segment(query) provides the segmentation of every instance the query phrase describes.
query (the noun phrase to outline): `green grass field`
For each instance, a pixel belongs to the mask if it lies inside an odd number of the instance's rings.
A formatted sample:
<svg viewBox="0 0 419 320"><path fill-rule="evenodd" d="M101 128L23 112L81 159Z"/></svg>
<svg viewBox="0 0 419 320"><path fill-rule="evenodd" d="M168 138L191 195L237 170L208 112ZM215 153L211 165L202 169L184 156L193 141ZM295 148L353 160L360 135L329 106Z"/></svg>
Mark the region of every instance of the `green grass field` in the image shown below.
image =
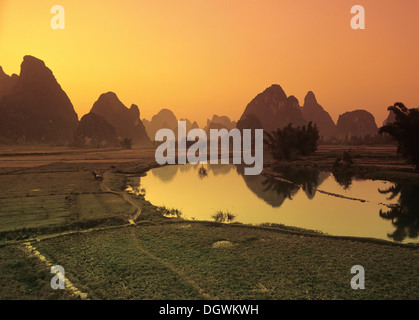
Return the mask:
<svg viewBox="0 0 419 320"><path fill-rule="evenodd" d="M50 284L51 279L53 275L50 272L39 259L28 255L21 246L5 246L0 248L0 299L5 300L28 299L32 300L45 299L51 300L62 299L74 299L70 292L63 290L52 290Z"/></svg>
<svg viewBox="0 0 419 320"><path fill-rule="evenodd" d="M34 244L41 253L54 263L64 266L70 280L91 299L380 299L419 299L419 275L417 271L419 256L417 249L377 243L346 240L261 229L251 229L247 227L195 222L183 222L129 227L60 237L39 242ZM350 285L351 276L350 269L353 265L363 265L366 273L366 290L353 290ZM230 241L232 246L219 248L212 246L219 241Z"/></svg>

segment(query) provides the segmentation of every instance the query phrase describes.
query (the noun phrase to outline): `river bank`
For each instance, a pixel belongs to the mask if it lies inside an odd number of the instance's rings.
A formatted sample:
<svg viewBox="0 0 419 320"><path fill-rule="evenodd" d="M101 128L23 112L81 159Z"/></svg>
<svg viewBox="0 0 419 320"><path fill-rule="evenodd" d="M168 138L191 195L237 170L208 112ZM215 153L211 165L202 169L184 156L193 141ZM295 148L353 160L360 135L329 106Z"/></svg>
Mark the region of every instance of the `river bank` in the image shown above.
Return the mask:
<svg viewBox="0 0 419 320"><path fill-rule="evenodd" d="M125 156L133 157L139 153L134 150L129 152L123 151L97 151L72 159L70 155L47 155L48 159L36 159L50 163L34 167L4 167L1 172L1 207L2 245L0 249L0 299L79 299L68 292L52 292L49 287L50 269L36 257L29 256L24 246L27 242L51 263L63 265L69 280L90 299L203 299L210 297L216 299L418 299L419 281L415 267L419 261L418 246L392 243L374 239L327 236L296 228L275 225L255 226L169 219L163 216L156 206L141 197L129 194L130 201L119 194L126 188L127 177L141 175L155 167L152 151L148 151L134 161L122 161ZM350 285L351 276L350 270L353 265L364 265L367 275L366 290L353 290ZM125 213L134 210L133 201L142 211L131 224ZM104 176L104 182L94 180L89 170L95 170ZM31 161L30 156L23 156L15 162ZM334 156L327 156L329 164ZM229 246L215 246L220 242Z"/></svg>

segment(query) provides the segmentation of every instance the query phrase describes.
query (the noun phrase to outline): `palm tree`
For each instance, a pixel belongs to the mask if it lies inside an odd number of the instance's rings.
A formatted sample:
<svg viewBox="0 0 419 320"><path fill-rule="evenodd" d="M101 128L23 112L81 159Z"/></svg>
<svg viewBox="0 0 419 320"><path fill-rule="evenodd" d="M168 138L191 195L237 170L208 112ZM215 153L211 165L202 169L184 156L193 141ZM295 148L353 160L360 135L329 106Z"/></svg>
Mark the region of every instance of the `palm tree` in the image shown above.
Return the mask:
<svg viewBox="0 0 419 320"><path fill-rule="evenodd" d="M379 134L387 133L398 141L398 152L410 162L415 165L415 169L419 170L419 109L409 109L402 103L398 102L387 109L395 114L396 118L395 122L385 125L379 129Z"/></svg>

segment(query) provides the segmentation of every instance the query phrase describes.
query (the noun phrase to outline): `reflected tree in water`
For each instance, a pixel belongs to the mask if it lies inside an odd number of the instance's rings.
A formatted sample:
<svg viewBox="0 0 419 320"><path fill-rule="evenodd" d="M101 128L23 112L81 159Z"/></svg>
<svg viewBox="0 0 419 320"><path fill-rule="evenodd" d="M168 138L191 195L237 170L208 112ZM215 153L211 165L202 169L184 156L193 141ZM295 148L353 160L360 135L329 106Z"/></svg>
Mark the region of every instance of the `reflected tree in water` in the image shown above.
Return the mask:
<svg viewBox="0 0 419 320"><path fill-rule="evenodd" d="M391 200L399 196L398 205L395 206L384 211L380 209L380 217L391 220L396 229L393 234L388 235L390 238L396 241L403 241L408 237L414 239L418 237L419 231L419 185L406 185L398 184L385 190L379 190L380 193L389 195L388 199Z"/></svg>
<svg viewBox="0 0 419 320"><path fill-rule="evenodd" d="M262 183L263 188L263 192L272 191L276 193L281 196L280 198L292 200L294 195L296 194L299 189L296 185L289 183L277 180L273 178L266 178Z"/></svg>
<svg viewBox="0 0 419 320"><path fill-rule="evenodd" d="M204 168L203 166L199 168L198 174L201 179L202 179L208 176L208 174L206 168Z"/></svg>
<svg viewBox="0 0 419 320"><path fill-rule="evenodd" d="M229 174L233 167L229 165L217 164L208 164L207 167L208 172L212 172L212 173L214 176L225 175Z"/></svg>
<svg viewBox="0 0 419 320"><path fill-rule="evenodd" d="M179 169L179 166L175 165L170 165L166 166L160 167L154 170L151 170L152 175L155 176L160 179L161 182L167 183L173 180L175 177Z"/></svg>
<svg viewBox="0 0 419 320"><path fill-rule="evenodd" d="M348 190L352 184L352 183L354 176L351 172L345 171L347 170L334 169L332 172L333 175L336 182L346 190Z"/></svg>
<svg viewBox="0 0 419 320"><path fill-rule="evenodd" d="M354 163L353 157L349 151L345 151L342 156L336 158L335 163L334 162L332 173L334 177L336 182L346 190L350 188L354 175L350 170L351 167Z"/></svg>
<svg viewBox="0 0 419 320"><path fill-rule="evenodd" d="M299 169L291 167L276 167L273 171L280 173L283 178L290 181L294 182L294 184L302 186L302 188L306 194L309 199L313 199L316 193L318 187L328 176L328 174L321 175L319 171L311 169Z"/></svg>

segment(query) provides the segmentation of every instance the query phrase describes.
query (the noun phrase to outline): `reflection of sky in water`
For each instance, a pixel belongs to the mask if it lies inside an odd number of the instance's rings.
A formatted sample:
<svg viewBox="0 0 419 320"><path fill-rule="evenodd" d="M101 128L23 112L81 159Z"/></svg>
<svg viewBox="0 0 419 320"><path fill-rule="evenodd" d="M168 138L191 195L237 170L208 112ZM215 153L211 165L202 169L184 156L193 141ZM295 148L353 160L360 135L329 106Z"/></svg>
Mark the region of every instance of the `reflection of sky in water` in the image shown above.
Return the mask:
<svg viewBox="0 0 419 320"><path fill-rule="evenodd" d="M212 220L211 216L218 210L229 211L236 215L238 221L244 223L258 224L267 222L318 230L334 235L369 237L391 240L388 235L394 233L396 229L391 220L380 217L380 210L387 212L389 208L379 203L390 204L396 204L400 196L398 195L392 200L388 200L389 194L382 194L378 190L385 190L395 185L384 181L360 180L353 180L349 188L345 189L337 183L333 175L323 172L312 174L303 179L300 175L295 175L294 179L286 178L304 186L304 190L297 187L261 176L242 176L234 165L204 165L209 174L205 179L199 178L198 171L201 165L186 165L184 166L168 166L151 170L146 176L141 178L141 188L146 188L146 199L155 205L181 209L185 218L194 218L198 220ZM316 186L319 190L342 195L346 197L368 200L364 203L336 197L316 192ZM418 242L417 238L413 240L405 236L404 242Z"/></svg>

